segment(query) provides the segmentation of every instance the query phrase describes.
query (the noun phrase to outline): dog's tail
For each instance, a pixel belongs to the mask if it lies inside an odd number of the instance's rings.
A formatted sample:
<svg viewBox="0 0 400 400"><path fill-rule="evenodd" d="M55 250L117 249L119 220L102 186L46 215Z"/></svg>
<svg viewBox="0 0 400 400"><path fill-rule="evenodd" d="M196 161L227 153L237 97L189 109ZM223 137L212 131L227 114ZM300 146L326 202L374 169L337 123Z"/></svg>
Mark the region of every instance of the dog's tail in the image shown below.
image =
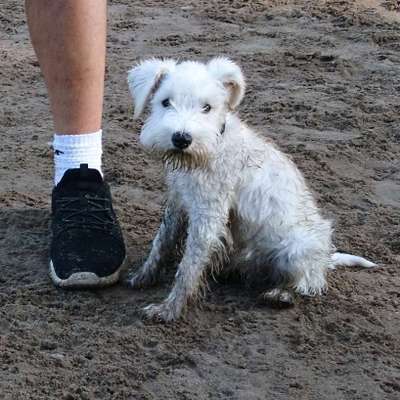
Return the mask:
<svg viewBox="0 0 400 400"><path fill-rule="evenodd" d="M378 265L362 257L349 254L336 252L332 255L333 267L334 268L337 266L358 266L366 268L372 268L377 266Z"/></svg>

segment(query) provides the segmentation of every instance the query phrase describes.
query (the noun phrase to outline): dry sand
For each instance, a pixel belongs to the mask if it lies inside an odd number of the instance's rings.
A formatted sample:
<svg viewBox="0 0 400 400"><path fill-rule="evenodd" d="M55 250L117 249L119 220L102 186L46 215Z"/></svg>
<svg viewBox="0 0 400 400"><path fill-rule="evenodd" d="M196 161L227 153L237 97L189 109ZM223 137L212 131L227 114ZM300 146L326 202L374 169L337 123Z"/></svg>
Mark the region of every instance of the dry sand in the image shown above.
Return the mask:
<svg viewBox="0 0 400 400"><path fill-rule="evenodd" d="M53 134L45 88L28 39L22 0L0 0L0 375L0 399L221 399L398 400L400 396L400 226L400 25L395 1L258 1L110 1L107 78L104 119L105 141L104 170L113 190L132 265L138 265L146 253L160 219L164 189L160 165L153 163L138 146L139 123L132 122L132 110L126 84L126 72L135 61L151 56L203 59L225 53L241 64L248 79L248 92L239 113L262 134L273 139L291 155L307 177L325 213L336 220L336 241L338 248L366 256L382 265L376 270L342 269L329 274L330 292L322 297L300 300L296 308L279 311L256 305L256 293L233 281L213 283L201 309L191 310L185 320L169 326L140 320L139 309L149 302L161 300L168 291L174 267L159 287L135 292L118 285L107 290L74 292L57 290L51 284L47 274L52 154L48 146Z"/></svg>

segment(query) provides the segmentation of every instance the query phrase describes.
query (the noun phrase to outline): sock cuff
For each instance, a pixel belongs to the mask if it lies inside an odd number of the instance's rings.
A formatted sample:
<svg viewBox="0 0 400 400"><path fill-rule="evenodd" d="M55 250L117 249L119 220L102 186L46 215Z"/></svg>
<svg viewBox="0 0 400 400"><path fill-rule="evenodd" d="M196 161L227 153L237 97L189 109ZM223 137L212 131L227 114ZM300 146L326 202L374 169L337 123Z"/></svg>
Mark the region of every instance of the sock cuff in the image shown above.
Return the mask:
<svg viewBox="0 0 400 400"><path fill-rule="evenodd" d="M102 130L96 131L98 132L80 134L76 135L56 134L54 135L53 146L54 148L62 146L62 147L67 146L76 147L97 146L101 146L102 138Z"/></svg>
<svg viewBox="0 0 400 400"><path fill-rule="evenodd" d="M102 140L102 130L91 133L87 133L76 135L55 134L53 142L55 169L55 184L58 184L67 169L79 168L80 164L88 164L89 168L97 169L101 174Z"/></svg>

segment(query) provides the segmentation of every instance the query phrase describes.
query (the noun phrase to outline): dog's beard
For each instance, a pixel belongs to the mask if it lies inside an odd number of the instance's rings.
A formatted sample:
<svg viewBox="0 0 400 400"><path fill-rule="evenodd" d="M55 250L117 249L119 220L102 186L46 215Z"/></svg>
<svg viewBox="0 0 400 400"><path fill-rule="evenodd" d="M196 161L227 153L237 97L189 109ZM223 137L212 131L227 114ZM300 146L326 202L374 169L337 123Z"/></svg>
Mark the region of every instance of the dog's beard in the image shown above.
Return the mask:
<svg viewBox="0 0 400 400"><path fill-rule="evenodd" d="M186 170L203 169L207 168L209 161L208 153L202 149L196 149L196 151L190 151L169 150L161 154L161 158L167 168L171 170Z"/></svg>

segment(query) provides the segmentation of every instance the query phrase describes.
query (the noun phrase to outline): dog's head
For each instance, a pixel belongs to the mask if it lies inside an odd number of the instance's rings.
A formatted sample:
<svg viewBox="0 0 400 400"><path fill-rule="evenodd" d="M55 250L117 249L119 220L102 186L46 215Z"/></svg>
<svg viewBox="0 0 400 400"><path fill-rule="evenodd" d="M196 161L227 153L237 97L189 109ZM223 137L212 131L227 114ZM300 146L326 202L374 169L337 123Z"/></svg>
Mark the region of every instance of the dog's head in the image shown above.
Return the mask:
<svg viewBox="0 0 400 400"><path fill-rule="evenodd" d="M226 58L215 58L206 64L195 62L186 62L178 63L173 60L150 59L142 62L136 66L129 72L128 79L129 86L134 102L135 118L139 117L144 111L147 105L151 105L151 112L143 127L140 137L141 142L144 147L161 154L166 161L176 167L198 167L205 166L210 158L216 154L224 136L226 113L235 109L242 100L245 87L244 79L240 68L233 62Z"/></svg>

